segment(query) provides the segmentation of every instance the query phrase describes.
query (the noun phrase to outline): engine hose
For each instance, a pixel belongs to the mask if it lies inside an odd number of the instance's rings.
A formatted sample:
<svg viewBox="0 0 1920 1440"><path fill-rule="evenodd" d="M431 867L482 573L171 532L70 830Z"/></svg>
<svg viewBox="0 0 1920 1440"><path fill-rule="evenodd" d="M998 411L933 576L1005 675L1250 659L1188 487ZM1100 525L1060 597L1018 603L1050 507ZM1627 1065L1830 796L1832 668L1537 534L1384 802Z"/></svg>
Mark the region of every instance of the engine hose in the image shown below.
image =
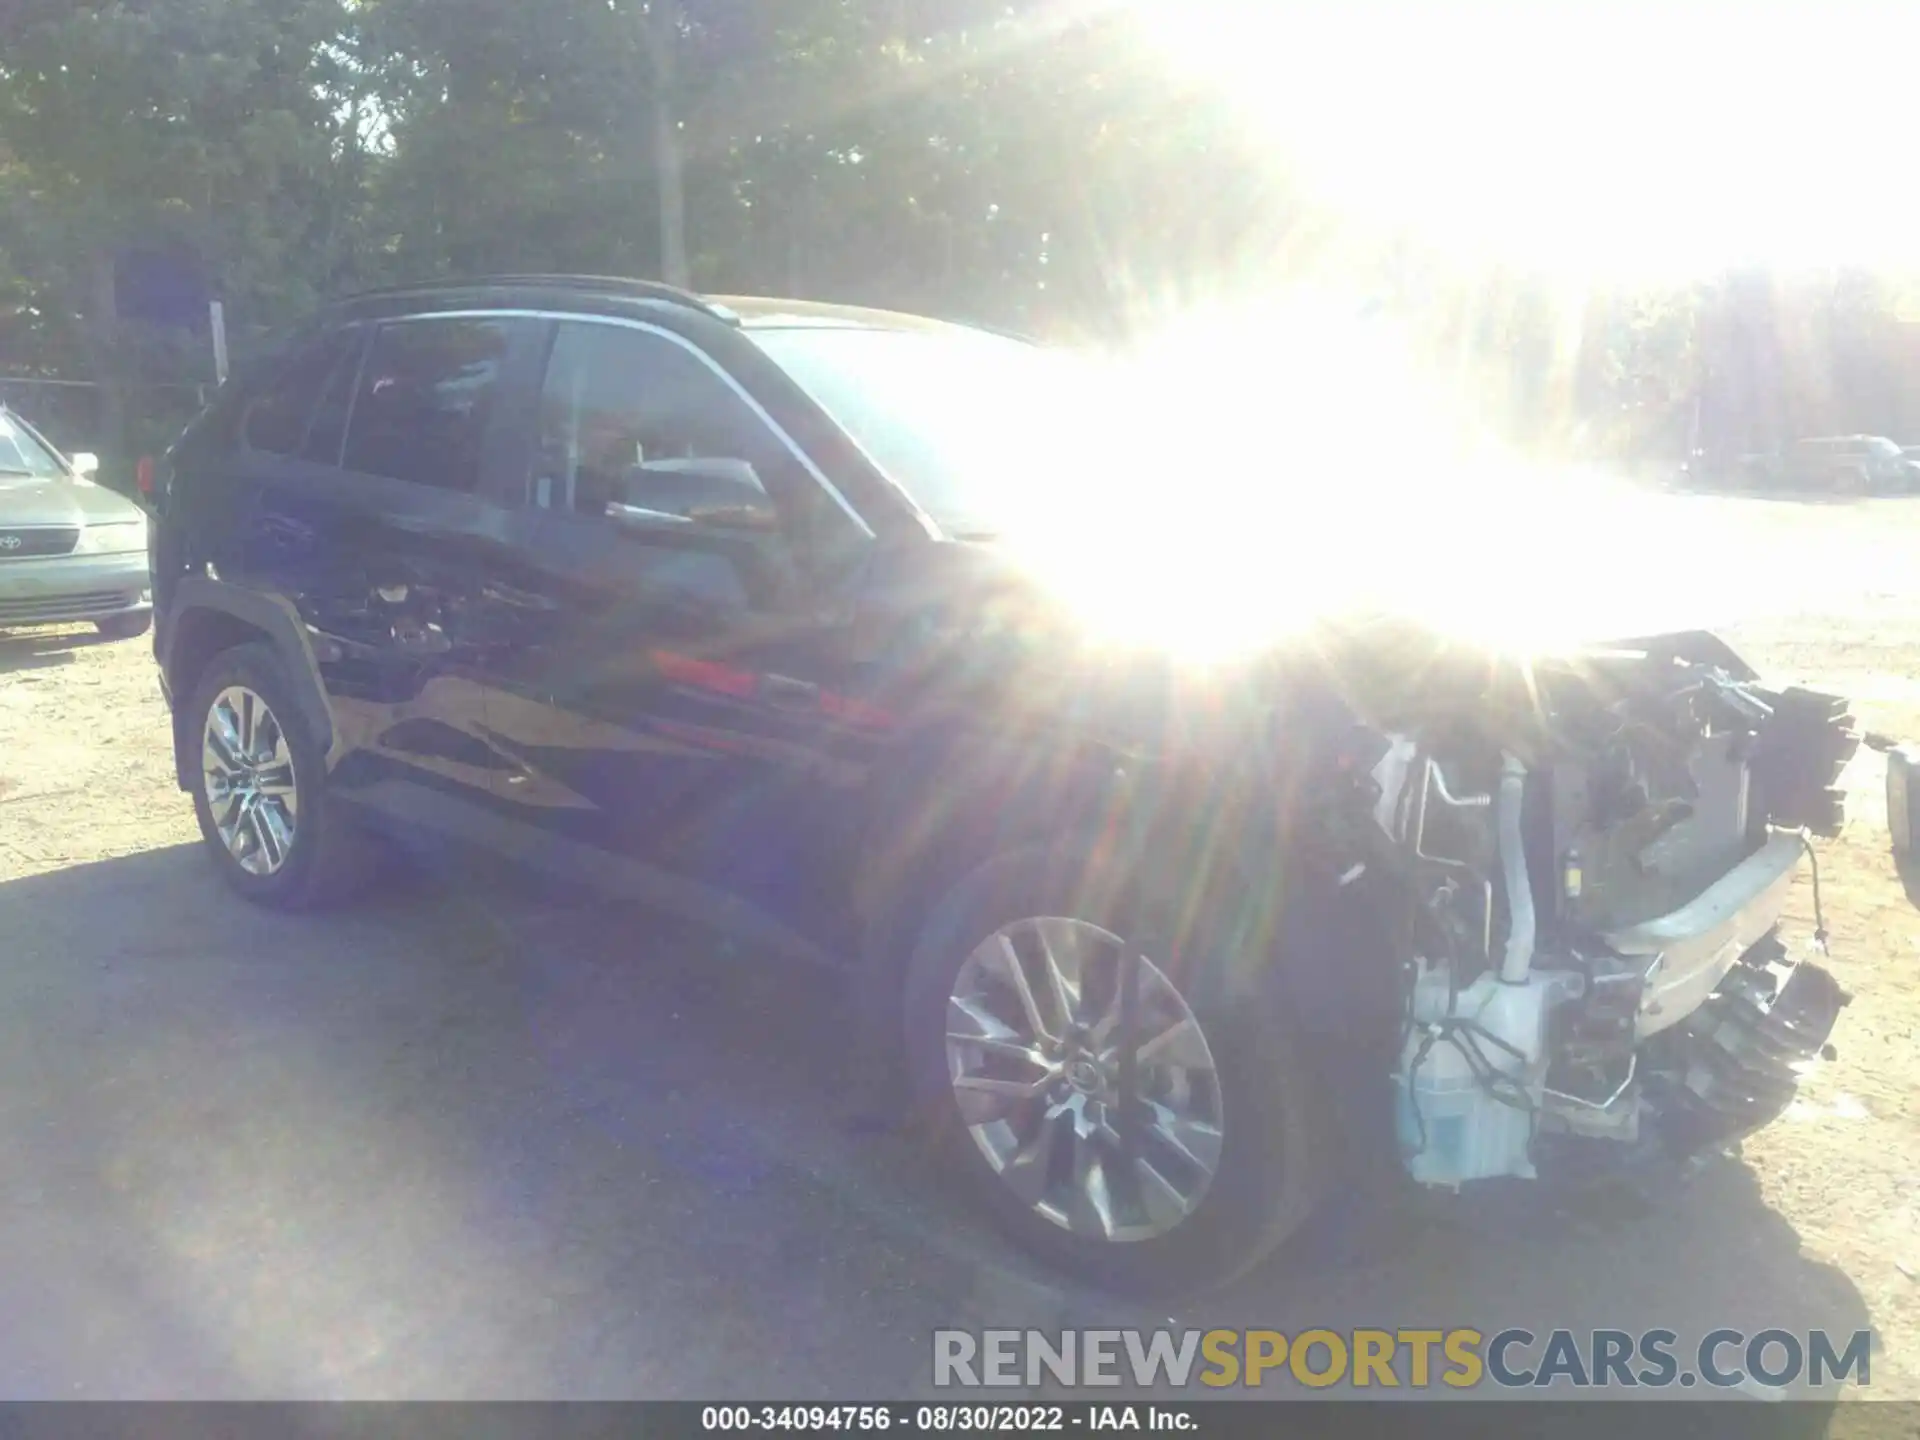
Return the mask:
<svg viewBox="0 0 1920 1440"><path fill-rule="evenodd" d="M1804 828L1797 832L1810 865L1811 900L1814 913L1813 941L1823 957L1830 955L1829 936L1824 921L1819 864L1818 857L1809 832Z"/></svg>
<svg viewBox="0 0 1920 1440"><path fill-rule="evenodd" d="M1515 755L1503 755L1497 818L1497 837L1505 884L1509 918L1509 931L1499 977L1506 984L1525 984L1529 974L1536 935L1533 898L1523 846L1522 813L1526 767Z"/></svg>

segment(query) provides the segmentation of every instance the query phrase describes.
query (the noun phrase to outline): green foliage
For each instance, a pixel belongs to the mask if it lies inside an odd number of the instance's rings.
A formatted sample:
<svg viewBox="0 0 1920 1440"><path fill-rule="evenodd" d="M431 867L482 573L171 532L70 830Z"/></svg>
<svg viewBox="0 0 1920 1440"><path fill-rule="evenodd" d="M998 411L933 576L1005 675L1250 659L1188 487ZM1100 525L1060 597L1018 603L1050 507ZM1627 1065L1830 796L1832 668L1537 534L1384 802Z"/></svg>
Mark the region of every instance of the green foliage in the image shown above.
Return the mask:
<svg viewBox="0 0 1920 1440"><path fill-rule="evenodd" d="M103 385L100 425L111 474L122 468L142 426L127 404L139 382L210 379L205 350L119 320L113 304L113 258L131 246L176 246L198 255L246 325L278 323L312 304L342 264L356 207L354 143L341 95L353 72L344 55L353 11L339 0L17 0L0 12L0 183L0 252L24 293L5 333L10 354L97 380Z"/></svg>
<svg viewBox="0 0 1920 1440"><path fill-rule="evenodd" d="M1718 291L1571 297L1524 276L1423 269L1416 249L1333 230L1292 192L1283 166L1224 100L1165 65L1120 4L1063 0L5 0L0 5L0 367L98 378L122 411L139 383L207 380L205 345L122 325L109 300L112 256L131 244L171 243L198 254L227 305L236 353L333 292L407 278L509 269L663 274L683 246L691 282L709 290L783 292L893 305L1066 334L1121 332L1167 308L1321 267L1393 291L1441 364L1455 367L1532 441L1559 445L1584 421L1686 409L1737 330ZM1854 284L1830 304L1821 335L1867 333L1889 302ZM117 413L103 447L124 454L139 417Z"/></svg>

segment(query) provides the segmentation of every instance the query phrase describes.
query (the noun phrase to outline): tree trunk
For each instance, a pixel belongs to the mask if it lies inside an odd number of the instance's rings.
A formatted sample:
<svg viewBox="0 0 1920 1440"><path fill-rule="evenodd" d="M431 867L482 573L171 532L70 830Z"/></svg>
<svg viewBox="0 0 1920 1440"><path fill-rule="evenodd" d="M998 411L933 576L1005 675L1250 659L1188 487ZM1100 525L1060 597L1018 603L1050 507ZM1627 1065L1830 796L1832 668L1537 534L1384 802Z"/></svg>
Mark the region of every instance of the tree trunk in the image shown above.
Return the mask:
<svg viewBox="0 0 1920 1440"><path fill-rule="evenodd" d="M680 25L680 0L649 0L644 27L652 78L650 101L653 158L659 199L661 272L667 283L685 288L690 282L686 244L683 143L676 117L676 57Z"/></svg>

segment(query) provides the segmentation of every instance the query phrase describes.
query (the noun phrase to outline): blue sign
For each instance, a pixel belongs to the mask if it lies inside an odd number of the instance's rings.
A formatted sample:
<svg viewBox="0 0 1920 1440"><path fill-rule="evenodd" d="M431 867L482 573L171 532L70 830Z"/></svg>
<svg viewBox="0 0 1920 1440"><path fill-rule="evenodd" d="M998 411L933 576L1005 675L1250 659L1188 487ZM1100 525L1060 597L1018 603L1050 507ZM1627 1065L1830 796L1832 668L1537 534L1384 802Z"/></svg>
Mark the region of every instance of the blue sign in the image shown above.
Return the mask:
<svg viewBox="0 0 1920 1440"><path fill-rule="evenodd" d="M209 326L208 303L213 297L200 258L188 250L151 249L126 249L115 258L115 302L118 318L204 334Z"/></svg>

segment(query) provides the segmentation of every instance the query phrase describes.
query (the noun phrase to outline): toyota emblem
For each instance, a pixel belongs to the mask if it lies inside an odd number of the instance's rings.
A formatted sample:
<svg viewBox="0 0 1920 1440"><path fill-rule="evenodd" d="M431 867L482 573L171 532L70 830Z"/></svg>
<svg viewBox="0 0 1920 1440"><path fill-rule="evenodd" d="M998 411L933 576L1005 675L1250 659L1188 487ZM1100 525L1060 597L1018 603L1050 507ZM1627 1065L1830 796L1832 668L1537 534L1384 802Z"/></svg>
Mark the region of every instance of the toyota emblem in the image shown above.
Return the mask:
<svg viewBox="0 0 1920 1440"><path fill-rule="evenodd" d="M20 536L13 534L0 535L0 550L14 550L19 548L23 542Z"/></svg>

